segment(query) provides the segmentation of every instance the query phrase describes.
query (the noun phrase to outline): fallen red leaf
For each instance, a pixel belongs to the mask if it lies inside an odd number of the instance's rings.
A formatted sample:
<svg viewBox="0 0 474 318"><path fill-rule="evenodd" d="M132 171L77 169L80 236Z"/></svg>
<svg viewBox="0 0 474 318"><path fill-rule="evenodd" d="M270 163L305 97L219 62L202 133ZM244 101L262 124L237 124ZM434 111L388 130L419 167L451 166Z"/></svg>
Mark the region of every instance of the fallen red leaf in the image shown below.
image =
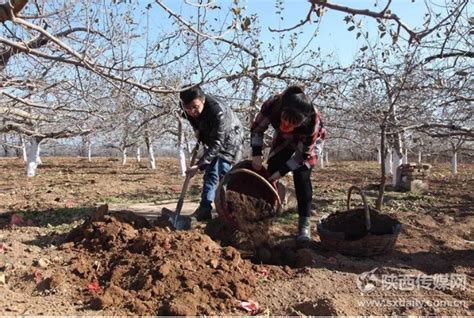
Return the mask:
<svg viewBox="0 0 474 318"><path fill-rule="evenodd" d="M240 308L241 308L248 312L253 314L257 313L259 309L259 305L257 302L250 300L248 301L241 301L240 304Z"/></svg>
<svg viewBox="0 0 474 318"><path fill-rule="evenodd" d="M170 250L172 247L172 246L167 238L163 244L163 248L166 250Z"/></svg>
<svg viewBox="0 0 474 318"><path fill-rule="evenodd" d="M173 187L170 189L175 193L180 193L181 192L181 188Z"/></svg>
<svg viewBox="0 0 474 318"><path fill-rule="evenodd" d="M259 268L258 274L263 278L268 278L269 276L269 271L265 268L261 268L260 270Z"/></svg>
<svg viewBox="0 0 474 318"><path fill-rule="evenodd" d="M36 284L39 284L43 279L41 271L37 268L33 268L33 274Z"/></svg>
<svg viewBox="0 0 474 318"><path fill-rule="evenodd" d="M24 221L22 216L17 214L13 214L11 217L10 224L14 226L19 225L24 222Z"/></svg>
<svg viewBox="0 0 474 318"><path fill-rule="evenodd" d="M99 282L93 282L91 283L87 286L87 287L90 292L96 293L100 291L100 287L98 283Z"/></svg>

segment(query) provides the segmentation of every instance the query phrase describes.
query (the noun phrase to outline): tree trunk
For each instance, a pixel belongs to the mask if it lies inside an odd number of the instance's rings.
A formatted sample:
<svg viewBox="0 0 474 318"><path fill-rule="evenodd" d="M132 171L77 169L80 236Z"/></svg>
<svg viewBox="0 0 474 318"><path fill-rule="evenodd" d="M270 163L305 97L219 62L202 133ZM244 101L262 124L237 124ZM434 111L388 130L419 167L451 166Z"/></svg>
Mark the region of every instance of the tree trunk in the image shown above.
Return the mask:
<svg viewBox="0 0 474 318"><path fill-rule="evenodd" d="M136 152L136 159L138 163L142 160L141 159L140 147L137 147Z"/></svg>
<svg viewBox="0 0 474 318"><path fill-rule="evenodd" d="M23 161L26 162L28 161L27 156L26 145L23 137L21 136L20 135L21 147L22 147Z"/></svg>
<svg viewBox="0 0 474 318"><path fill-rule="evenodd" d="M186 162L185 152L184 137L184 132L182 122L183 121L179 120L178 125L178 155L180 170L181 175L185 177L186 167L187 167Z"/></svg>
<svg viewBox="0 0 474 318"><path fill-rule="evenodd" d="M153 170L156 169L156 165L155 160L153 145L151 139L149 135L148 130L145 130L145 142L147 149L148 154L148 158L149 164L148 162L148 167Z"/></svg>
<svg viewBox="0 0 474 318"><path fill-rule="evenodd" d="M148 147L149 166L150 169L154 170L156 169L156 165L154 153L154 149L152 144L151 143Z"/></svg>
<svg viewBox="0 0 474 318"><path fill-rule="evenodd" d="M453 150L452 158L451 163L451 171L453 175L456 175L458 173L457 164L457 150Z"/></svg>
<svg viewBox="0 0 474 318"><path fill-rule="evenodd" d="M92 162L91 155L91 141L88 141L87 143L87 147L88 151L87 149L88 155L88 162Z"/></svg>
<svg viewBox="0 0 474 318"><path fill-rule="evenodd" d="M387 159L389 151L388 152L385 148L385 129L386 129L385 125L381 125L381 130L380 149L381 157L380 169L381 171L381 181L379 187L379 191L376 203L376 209L380 211L382 211L384 195L385 187L386 172L387 164L385 161Z"/></svg>
<svg viewBox="0 0 474 318"><path fill-rule="evenodd" d="M383 161L384 162L385 174L385 175L389 175L391 176L393 174L392 169L393 160L392 155L392 151L389 147L386 151L385 157Z"/></svg>
<svg viewBox="0 0 474 318"><path fill-rule="evenodd" d="M378 164L382 164L382 158L381 151L380 147L378 148L377 149L377 160Z"/></svg>
<svg viewBox="0 0 474 318"><path fill-rule="evenodd" d="M258 59L254 58L251 65L255 65L255 75L254 73L252 77L251 75L252 85L252 92L249 106L248 127L252 124L258 111L257 105L259 100L258 95L259 97L259 91L261 87L261 84L258 72Z"/></svg>
<svg viewBox="0 0 474 318"><path fill-rule="evenodd" d="M40 142L38 143L37 152L36 161L37 165L41 165L42 163L42 161L40 155Z"/></svg>
<svg viewBox="0 0 474 318"><path fill-rule="evenodd" d="M398 168L402 163L402 157L394 148L392 156L393 163L392 164L392 186L394 186L394 187L398 185L399 177Z"/></svg>
<svg viewBox="0 0 474 318"><path fill-rule="evenodd" d="M327 149L325 152L325 154L326 166L329 166L328 153Z"/></svg>
<svg viewBox="0 0 474 318"><path fill-rule="evenodd" d="M422 160L422 152L420 149L418 152L418 163L421 164Z"/></svg>
<svg viewBox="0 0 474 318"><path fill-rule="evenodd" d="M318 161L319 161L319 167L322 169L324 169L324 157L325 153L323 152L322 152L320 157Z"/></svg>
<svg viewBox="0 0 474 318"><path fill-rule="evenodd" d="M398 167L402 164L403 160L403 156L402 143L401 136L402 135L398 134L395 137L395 144L392 151L392 186L396 187L399 183L399 178Z"/></svg>
<svg viewBox="0 0 474 318"><path fill-rule="evenodd" d="M127 148L123 148L125 149L122 149L122 165L126 165L127 161Z"/></svg>
<svg viewBox="0 0 474 318"><path fill-rule="evenodd" d="M27 164L26 168L27 176L30 177L34 177L36 174L36 170L38 165L40 149L40 145L41 139L39 139L35 137L31 137L28 142L26 146L26 150Z"/></svg>
<svg viewBox="0 0 474 318"><path fill-rule="evenodd" d="M402 160L402 162L403 164L407 164L408 162L408 151L406 147L404 150L404 154Z"/></svg>

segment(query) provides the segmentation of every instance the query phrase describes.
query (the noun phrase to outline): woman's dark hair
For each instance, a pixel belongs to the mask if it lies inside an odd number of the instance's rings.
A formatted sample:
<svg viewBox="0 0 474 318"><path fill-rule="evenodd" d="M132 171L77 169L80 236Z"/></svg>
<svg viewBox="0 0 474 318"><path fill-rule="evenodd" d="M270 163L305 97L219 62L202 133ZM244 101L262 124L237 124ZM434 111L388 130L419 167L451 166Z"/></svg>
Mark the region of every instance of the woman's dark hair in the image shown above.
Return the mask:
<svg viewBox="0 0 474 318"><path fill-rule="evenodd" d="M181 92L180 93L180 98L183 104L185 105L197 98L205 98L204 92L202 90L199 86L193 86L188 88Z"/></svg>
<svg viewBox="0 0 474 318"><path fill-rule="evenodd" d="M281 119L295 126L297 126L301 125L306 118L303 114L299 112L295 112L294 110L288 109L284 109L281 114Z"/></svg>
<svg viewBox="0 0 474 318"><path fill-rule="evenodd" d="M313 106L311 102L307 97L304 92L302 88L297 86L289 86L283 93L281 98L282 106L282 119L297 125L302 123L313 111Z"/></svg>

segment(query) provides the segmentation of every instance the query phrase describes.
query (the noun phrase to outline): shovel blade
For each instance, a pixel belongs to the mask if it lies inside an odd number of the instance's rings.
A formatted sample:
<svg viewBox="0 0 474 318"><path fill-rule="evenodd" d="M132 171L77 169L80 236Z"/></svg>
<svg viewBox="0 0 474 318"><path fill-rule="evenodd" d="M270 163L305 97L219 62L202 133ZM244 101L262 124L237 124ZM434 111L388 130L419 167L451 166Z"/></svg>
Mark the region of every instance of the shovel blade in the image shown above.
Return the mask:
<svg viewBox="0 0 474 318"><path fill-rule="evenodd" d="M186 216L179 215L179 216L173 211L167 208L162 208L162 216L168 218L168 220L173 226L175 230L187 230L191 229L191 218Z"/></svg>
<svg viewBox="0 0 474 318"><path fill-rule="evenodd" d="M176 230L180 230L185 231L190 230L192 226L191 218L190 217L180 216L178 218L174 220L173 225Z"/></svg>

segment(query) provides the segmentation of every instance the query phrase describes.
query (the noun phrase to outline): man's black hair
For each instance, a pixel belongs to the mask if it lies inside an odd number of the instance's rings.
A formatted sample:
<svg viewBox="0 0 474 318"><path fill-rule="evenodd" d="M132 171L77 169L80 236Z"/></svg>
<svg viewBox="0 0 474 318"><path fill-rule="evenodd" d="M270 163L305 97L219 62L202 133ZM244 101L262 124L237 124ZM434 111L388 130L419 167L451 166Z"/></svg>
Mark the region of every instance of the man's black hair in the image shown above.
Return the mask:
<svg viewBox="0 0 474 318"><path fill-rule="evenodd" d="M197 98L203 98L206 96L200 87L196 85L188 88L180 93L180 98L183 104L185 105L189 103L193 100Z"/></svg>

